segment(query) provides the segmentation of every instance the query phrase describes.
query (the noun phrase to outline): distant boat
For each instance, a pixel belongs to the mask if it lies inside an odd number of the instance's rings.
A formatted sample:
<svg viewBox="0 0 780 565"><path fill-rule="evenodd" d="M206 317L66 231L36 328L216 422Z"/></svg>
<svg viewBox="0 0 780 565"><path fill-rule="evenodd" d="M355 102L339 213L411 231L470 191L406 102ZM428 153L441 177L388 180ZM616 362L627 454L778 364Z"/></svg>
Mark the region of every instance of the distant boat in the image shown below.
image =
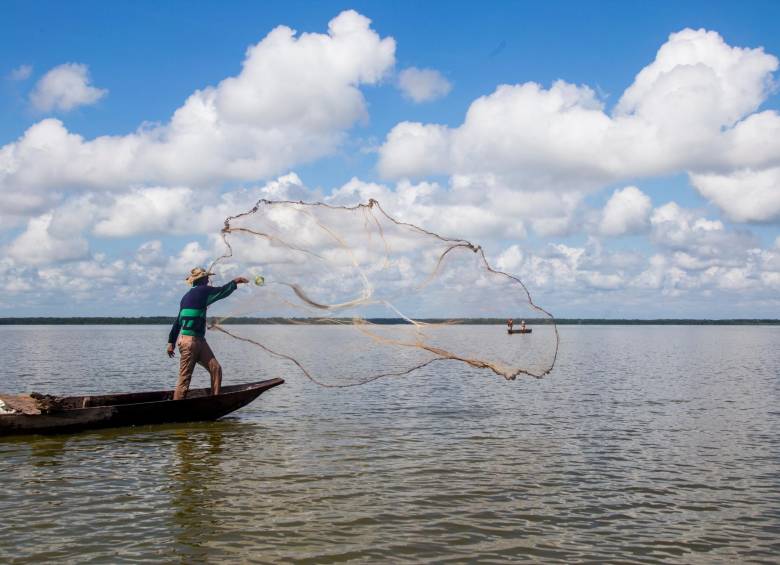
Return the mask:
<svg viewBox="0 0 780 565"><path fill-rule="evenodd" d="M531 328L527 328L525 329L507 329L507 333L511 335L512 334L528 334L532 333L532 329Z"/></svg>
<svg viewBox="0 0 780 565"><path fill-rule="evenodd" d="M92 396L46 397L40 402L29 396L0 396L7 408L15 409L16 413L0 414L0 436L6 435L68 432L86 429L181 422L216 420L250 403L267 390L284 383L283 379L276 378L258 382L223 386L219 395L209 395L209 389L191 389L184 400L172 400L173 390Z"/></svg>

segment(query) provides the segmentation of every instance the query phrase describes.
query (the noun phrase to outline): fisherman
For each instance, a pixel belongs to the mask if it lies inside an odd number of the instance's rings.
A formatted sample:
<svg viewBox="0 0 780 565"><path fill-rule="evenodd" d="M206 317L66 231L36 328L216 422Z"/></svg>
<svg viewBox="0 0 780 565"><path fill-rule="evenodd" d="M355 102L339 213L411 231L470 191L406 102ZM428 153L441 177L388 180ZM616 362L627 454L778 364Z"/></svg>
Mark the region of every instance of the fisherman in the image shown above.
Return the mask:
<svg viewBox="0 0 780 565"><path fill-rule="evenodd" d="M179 314L172 327L168 338L167 353L170 358L175 357L174 348L178 337L178 345L180 353L180 368L173 400L185 399L196 362L208 370L211 380L211 395L219 394L222 378L222 369L205 339L207 307L218 300L225 298L235 291L238 284L249 283L248 278L238 277L221 287L213 287L209 285L209 277L214 274L200 267L192 268L190 275L184 280L193 287L182 297Z"/></svg>
<svg viewBox="0 0 780 565"><path fill-rule="evenodd" d="M523 331L523 333L526 329L526 324L525 320L522 320L521 323L521 331Z"/></svg>
<svg viewBox="0 0 780 565"><path fill-rule="evenodd" d="M513 319L509 319L507 322L508 329L510 332L513 328L513 323L514 325Z"/></svg>

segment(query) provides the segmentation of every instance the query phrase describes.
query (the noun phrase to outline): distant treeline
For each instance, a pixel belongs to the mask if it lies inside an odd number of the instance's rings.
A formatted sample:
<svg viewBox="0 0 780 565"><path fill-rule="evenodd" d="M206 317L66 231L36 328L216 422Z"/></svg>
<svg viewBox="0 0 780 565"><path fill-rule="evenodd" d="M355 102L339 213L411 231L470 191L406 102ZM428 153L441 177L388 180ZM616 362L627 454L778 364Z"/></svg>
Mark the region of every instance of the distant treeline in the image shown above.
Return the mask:
<svg viewBox="0 0 780 565"><path fill-rule="evenodd" d="M162 316L151 316L149 317L16 317L0 318L0 325L171 325L175 318ZM559 318L554 321L559 325L780 325L780 320L776 319L616 319L590 318ZM353 318L285 318L281 317L261 318L242 317L226 319L223 324L272 325L313 324L353 324ZM417 321L429 323L445 323L469 325L505 325L507 320L495 318L460 318L454 319L430 318ZM376 324L408 324L409 322L399 318L368 318L368 322ZM525 318L527 325L537 325L550 324L551 320L544 318Z"/></svg>

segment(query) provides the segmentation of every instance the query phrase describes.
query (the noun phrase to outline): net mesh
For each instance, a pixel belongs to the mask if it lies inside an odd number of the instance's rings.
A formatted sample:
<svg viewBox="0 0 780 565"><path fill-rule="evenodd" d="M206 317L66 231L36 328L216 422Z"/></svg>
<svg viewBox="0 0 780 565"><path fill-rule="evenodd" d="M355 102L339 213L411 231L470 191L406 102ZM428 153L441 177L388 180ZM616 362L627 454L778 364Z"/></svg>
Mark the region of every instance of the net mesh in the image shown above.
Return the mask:
<svg viewBox="0 0 780 565"><path fill-rule="evenodd" d="M287 361L313 382L328 387L349 387L389 377L429 374L431 364L452 363L452 370L468 368L513 380L520 376L541 378L551 372L556 361L560 337L553 316L535 303L520 277L492 268L482 247L465 240L446 237L390 216L375 199L353 206L262 199L248 211L226 218L221 236L227 249L208 269L226 276L244 274L256 283L240 296L229 313L211 321L210 328L256 347L260 353ZM230 325L248 317L262 318L263 326ZM515 332L527 321L530 333L509 333L507 319L513 319ZM307 326L300 332L267 323Z"/></svg>

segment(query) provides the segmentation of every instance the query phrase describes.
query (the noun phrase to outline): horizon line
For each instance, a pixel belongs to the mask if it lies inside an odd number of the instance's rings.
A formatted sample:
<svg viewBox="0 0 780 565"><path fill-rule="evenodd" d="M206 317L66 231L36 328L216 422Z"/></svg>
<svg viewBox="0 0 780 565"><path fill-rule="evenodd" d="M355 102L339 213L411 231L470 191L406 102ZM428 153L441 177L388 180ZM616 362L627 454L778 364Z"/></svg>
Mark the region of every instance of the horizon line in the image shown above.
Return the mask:
<svg viewBox="0 0 780 565"><path fill-rule="evenodd" d="M525 318L527 324L548 325L554 323L558 325L780 325L780 319L774 318L589 318ZM173 324L175 316L12 316L0 318L0 325L156 325ZM277 317L238 317L221 320L221 324L289 325L300 324L319 325L352 324L356 318L348 317ZM414 320L423 323L444 323L470 325L506 325L506 320L502 318L478 318L474 317L442 318L421 318ZM361 319L369 323L382 325L410 324L402 318L373 317Z"/></svg>

